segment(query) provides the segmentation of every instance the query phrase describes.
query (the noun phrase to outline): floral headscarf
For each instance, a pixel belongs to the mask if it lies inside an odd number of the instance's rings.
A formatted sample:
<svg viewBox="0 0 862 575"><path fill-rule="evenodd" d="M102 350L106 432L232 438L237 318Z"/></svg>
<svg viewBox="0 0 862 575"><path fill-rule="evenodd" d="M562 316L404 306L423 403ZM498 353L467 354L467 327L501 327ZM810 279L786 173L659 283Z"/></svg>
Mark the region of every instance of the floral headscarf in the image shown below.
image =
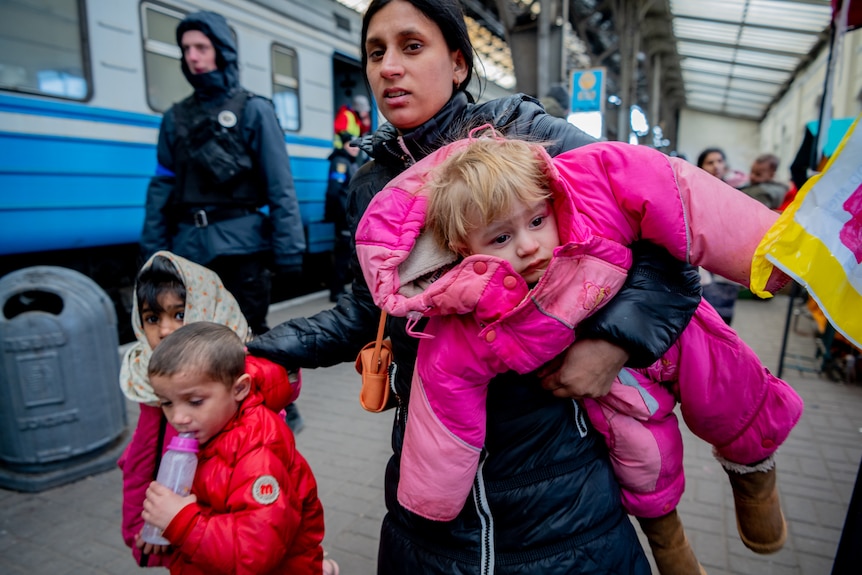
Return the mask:
<svg viewBox="0 0 862 575"><path fill-rule="evenodd" d="M142 270L150 268L155 258L161 256L171 261L184 285L186 294L184 324L201 321L210 321L228 326L244 341L248 341L250 333L247 322L236 300L224 286L217 274L207 268L167 251L158 251L143 265ZM147 371L149 361L153 351L146 339L141 320L136 288L131 319L137 342L128 349L122 362L120 376L120 385L125 395L132 401L156 405L158 401L149 382Z"/></svg>

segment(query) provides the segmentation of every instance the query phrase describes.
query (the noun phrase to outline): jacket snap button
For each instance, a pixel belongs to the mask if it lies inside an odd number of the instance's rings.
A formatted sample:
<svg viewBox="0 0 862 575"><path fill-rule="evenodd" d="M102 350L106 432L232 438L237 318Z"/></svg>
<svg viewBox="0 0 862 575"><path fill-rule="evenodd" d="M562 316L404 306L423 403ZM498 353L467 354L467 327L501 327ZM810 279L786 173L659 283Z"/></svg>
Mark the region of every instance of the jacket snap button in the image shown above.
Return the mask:
<svg viewBox="0 0 862 575"><path fill-rule="evenodd" d="M517 279L513 276L506 276L503 281L503 284L505 288L509 289L513 289L516 287L517 283Z"/></svg>
<svg viewBox="0 0 862 575"><path fill-rule="evenodd" d="M762 442L762 446L765 448L771 448L775 446L775 444L773 440L769 439L764 439Z"/></svg>
<svg viewBox="0 0 862 575"><path fill-rule="evenodd" d="M495 330L490 330L492 331L487 332L485 338L488 343L489 343L493 342L496 338L496 334Z"/></svg>
<svg viewBox="0 0 862 575"><path fill-rule="evenodd" d="M475 273L481 275L487 272L487 264L484 262L476 262L473 267Z"/></svg>

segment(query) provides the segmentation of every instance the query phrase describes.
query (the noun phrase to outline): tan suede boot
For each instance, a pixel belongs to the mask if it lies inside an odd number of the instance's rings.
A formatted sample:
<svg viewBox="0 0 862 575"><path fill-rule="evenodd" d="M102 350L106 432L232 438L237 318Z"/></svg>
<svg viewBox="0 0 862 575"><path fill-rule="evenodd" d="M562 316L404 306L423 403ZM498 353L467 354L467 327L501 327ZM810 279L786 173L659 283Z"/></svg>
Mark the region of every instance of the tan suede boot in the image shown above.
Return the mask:
<svg viewBox="0 0 862 575"><path fill-rule="evenodd" d="M738 531L745 546L758 554L771 554L781 549L786 539L787 533L786 523L781 509L776 482L776 469L773 467L767 471L756 471L741 474L726 469L733 491Z"/></svg>
<svg viewBox="0 0 862 575"><path fill-rule="evenodd" d="M675 509L666 515L656 518L637 518L642 530L647 538L657 567L661 575L706 575L706 572L699 563L688 541L680 517Z"/></svg>

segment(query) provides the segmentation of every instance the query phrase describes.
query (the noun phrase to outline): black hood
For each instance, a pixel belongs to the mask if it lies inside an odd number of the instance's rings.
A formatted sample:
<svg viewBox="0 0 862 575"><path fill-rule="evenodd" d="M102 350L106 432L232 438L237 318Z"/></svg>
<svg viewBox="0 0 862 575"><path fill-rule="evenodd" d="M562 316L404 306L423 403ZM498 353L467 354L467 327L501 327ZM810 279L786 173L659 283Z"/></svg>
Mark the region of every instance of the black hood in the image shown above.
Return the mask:
<svg viewBox="0 0 862 575"><path fill-rule="evenodd" d="M206 11L200 11L188 15L178 26L176 32L177 45L182 49L181 42L184 33L191 30L197 30L206 35L212 43L216 53L217 70L203 74L192 74L189 69L184 58L180 59L183 73L198 95L206 99L213 98L230 93L239 86L239 79L237 57L237 48L232 34L224 17L217 13Z"/></svg>

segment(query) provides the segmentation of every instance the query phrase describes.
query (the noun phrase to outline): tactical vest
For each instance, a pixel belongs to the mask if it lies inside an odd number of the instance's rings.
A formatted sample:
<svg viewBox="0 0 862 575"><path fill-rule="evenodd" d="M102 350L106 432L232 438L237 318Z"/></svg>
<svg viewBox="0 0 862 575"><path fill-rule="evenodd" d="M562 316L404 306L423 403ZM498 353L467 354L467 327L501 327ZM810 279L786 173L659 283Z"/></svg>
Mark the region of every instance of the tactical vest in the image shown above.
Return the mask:
<svg viewBox="0 0 862 575"><path fill-rule="evenodd" d="M176 141L173 152L177 184L172 203L178 209L197 206L235 207L258 207L266 203L265 184L260 181L259 173L242 137L242 121L245 104L252 94L241 89L226 101L215 107L202 104L193 94L175 106L174 111Z"/></svg>

